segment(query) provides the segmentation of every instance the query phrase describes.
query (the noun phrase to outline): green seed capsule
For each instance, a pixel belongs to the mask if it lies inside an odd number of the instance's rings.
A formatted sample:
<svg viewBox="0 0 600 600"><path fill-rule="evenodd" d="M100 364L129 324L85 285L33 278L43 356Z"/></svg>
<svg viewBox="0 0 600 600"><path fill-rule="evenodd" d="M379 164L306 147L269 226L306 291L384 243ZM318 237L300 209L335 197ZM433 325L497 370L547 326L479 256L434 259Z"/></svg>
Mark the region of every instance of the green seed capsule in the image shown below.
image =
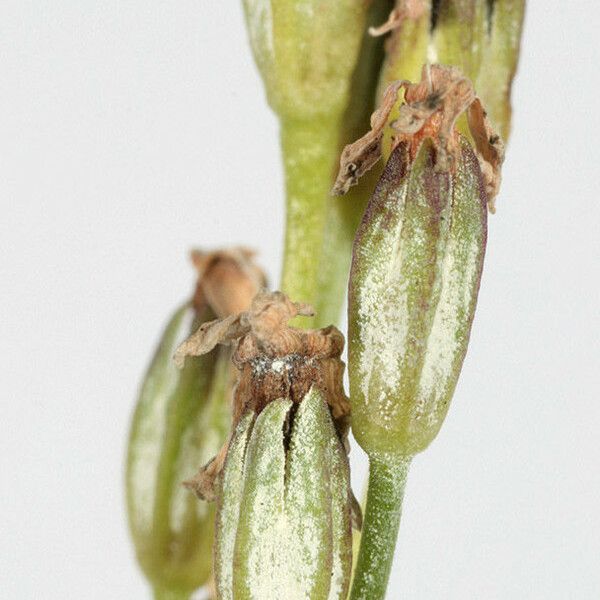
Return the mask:
<svg viewBox="0 0 600 600"><path fill-rule="evenodd" d="M480 283L487 233L486 196L479 162L468 142L461 136L453 170L442 170L436 167L436 151L430 141L424 141L413 162L407 142L401 142L393 152L369 204L355 241L349 293L349 368L353 433L367 453L391 453L409 456L426 448L436 435L445 417L466 353Z"/></svg>
<svg viewBox="0 0 600 600"><path fill-rule="evenodd" d="M224 600L274 600L285 599L338 600L346 597L350 578L352 555L351 521L360 522L360 516L350 488L349 467L343 442L347 433L349 409L342 382L344 365L340 358L344 344L344 336L333 326L316 330L303 330L287 325L291 318L314 315L311 306L293 302L281 292L261 292L254 298L248 311L205 324L180 346L177 355L180 360L212 351L217 344L234 344L233 362L240 372L233 403L233 434L219 454L194 477L193 488L200 497L218 497L218 507L215 547L215 575L218 597Z"/></svg>
<svg viewBox="0 0 600 600"><path fill-rule="evenodd" d="M280 117L292 119L309 119L338 112L344 109L348 98L353 70L364 34L366 15L369 3L352 0L305 0L301 3L294 0L243 0L250 41L255 59L264 80L269 102Z"/></svg>
<svg viewBox="0 0 600 600"><path fill-rule="evenodd" d="M253 253L242 247L213 252L193 251L192 260L198 272L195 292L191 302L178 310L169 323L145 377L132 422L128 451L126 481L129 524L139 563L154 588L156 598L188 598L194 590L207 582L211 575L214 507L206 502L200 502L181 484L211 459L225 440L230 428L230 402L232 390L231 350L223 348L199 357L191 357L179 370L173 360L174 351L191 332L216 315L223 316L247 308L252 298L265 283L264 276L252 260Z"/></svg>
<svg viewBox="0 0 600 600"><path fill-rule="evenodd" d="M223 599L298 600L308 598L315 600L341 599L346 597L351 567L350 485L347 459L322 394L313 388L298 405L294 415L292 400L286 399L276 400L267 405L255 420L253 412L247 412L241 419L232 439L222 475L222 491L219 497L215 549L215 572L218 597Z"/></svg>
<svg viewBox="0 0 600 600"><path fill-rule="evenodd" d="M144 572L155 589L157 598L167 591L187 597L197 588L206 583L211 573L211 552L214 512L212 505L199 501L180 484L183 480L193 475L200 464L207 462L215 453L226 436L229 424L229 410L224 397L229 375L229 353L225 351L188 360L183 370L178 370L172 362L173 351L198 320L192 307L186 305L177 311L169 323L145 378L132 423L128 453L126 481L129 522L138 560Z"/></svg>

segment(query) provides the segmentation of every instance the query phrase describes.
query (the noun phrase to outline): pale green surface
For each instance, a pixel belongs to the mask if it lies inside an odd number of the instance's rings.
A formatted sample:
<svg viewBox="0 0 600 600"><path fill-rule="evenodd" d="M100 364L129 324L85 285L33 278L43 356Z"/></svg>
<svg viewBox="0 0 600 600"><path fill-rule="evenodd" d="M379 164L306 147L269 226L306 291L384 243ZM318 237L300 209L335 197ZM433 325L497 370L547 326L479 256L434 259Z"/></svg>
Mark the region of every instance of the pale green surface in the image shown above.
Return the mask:
<svg viewBox="0 0 600 600"><path fill-rule="evenodd" d="M329 474L332 501L332 551L333 555L332 564L332 579L328 600L341 600L347 597L352 572L353 544L351 514L348 503L351 492L350 483L350 469L347 455L340 441L335 433L328 433ZM333 431L333 424L329 418L328 426Z"/></svg>
<svg viewBox="0 0 600 600"><path fill-rule="evenodd" d="M345 196L331 196L328 188L325 200L327 207L326 221L321 255L318 272L318 283L315 326L322 327L339 323L341 309L346 296L353 240L366 205L381 171L379 163L367 174ZM351 91L342 121L339 127L339 139L334 172L338 168L339 155L346 144L352 143L370 129L370 117L375 108L375 99L380 70L384 55L383 50L384 38L376 38L365 34L351 81ZM378 0L369 7L365 27L376 26L385 21L393 5L393 2ZM332 174L331 188L336 173Z"/></svg>
<svg viewBox="0 0 600 600"><path fill-rule="evenodd" d="M488 43L487 29L488 25L488 9L486 0L456 0L452 2L442 2L440 8L431 41L433 58L439 63L459 67L465 75L475 82L481 66L482 54Z"/></svg>
<svg viewBox="0 0 600 600"><path fill-rule="evenodd" d="M354 0L243 0L247 26L255 60L263 77L269 103L280 118L286 189L286 234L281 289L293 299L310 303L324 313L317 323L325 323L328 319L337 320L342 298L337 298L344 289L336 267L331 273L335 279L320 274L321 269L329 269L332 256L348 251L347 235L341 237L338 245L335 231L324 247L325 232L337 229L342 221L333 213L329 219L330 191L339 158L342 120L350 99L349 92L360 49L364 39L368 3ZM311 328L317 322L313 319L299 319L293 325ZM338 272L346 272L347 262L342 261ZM334 284L330 291L328 287L330 281Z"/></svg>
<svg viewBox="0 0 600 600"><path fill-rule="evenodd" d="M365 18L368 2L354 0L243 0L247 26L254 57L262 75L269 103L282 119L310 120L342 114L347 102L350 80L365 30Z"/></svg>
<svg viewBox="0 0 600 600"><path fill-rule="evenodd" d="M511 108L510 97L512 84L518 63L525 8L525 0L496 0L494 4L494 10L486 46L483 51L481 68L475 84L477 92L481 97L492 122L498 129L503 139L507 141L510 133L511 117Z"/></svg>
<svg viewBox="0 0 600 600"><path fill-rule="evenodd" d="M286 193L286 227L281 290L294 300L317 304L319 269L328 208L328 201L334 169L337 164L339 117L324 120L304 121L282 120L281 125L281 142L284 161ZM310 327L314 326L314 319L304 317L293 322L294 326Z"/></svg>
<svg viewBox="0 0 600 600"><path fill-rule="evenodd" d="M187 591L172 590L168 588L164 589L156 585L153 589L153 596L154 600L188 600L191 596L191 592Z"/></svg>
<svg viewBox="0 0 600 600"><path fill-rule="evenodd" d="M187 360L184 369L179 370L174 366L172 357L176 347L190 332L198 322L191 307L187 305L177 311L169 323L146 375L132 422L128 451L126 482L129 524L138 560L146 576L160 594L172 593L184 596L206 583L211 571L211 550L213 531L214 507L200 501L180 484L196 473L197 469L214 455L225 438L229 420L227 403L224 398L229 355L227 351Z"/></svg>
<svg viewBox="0 0 600 600"><path fill-rule="evenodd" d="M294 549L294 560L287 565L290 579L294 582L294 589L302 589L306 598L326 598L330 587L332 568L332 511L328 449L330 437L334 434L328 410L319 392L311 391L304 399L298 408L294 418L286 466L285 515L288 526L288 546Z"/></svg>
<svg viewBox="0 0 600 600"><path fill-rule="evenodd" d="M289 551L288 576L292 582L292 589L303 590L300 597L337 600L346 597L347 583L351 567L351 543L349 497L349 473L348 464L335 431L328 408L320 392L312 388L300 405L294 418L286 471L285 513L289 529Z"/></svg>
<svg viewBox="0 0 600 600"><path fill-rule="evenodd" d="M244 483L244 459L248 441L254 421L254 416L253 412L247 412L242 417L230 442L226 463L223 470L216 520L216 532L214 548L214 576L221 600L233 600L233 555L237 531L241 499Z"/></svg>
<svg viewBox="0 0 600 600"><path fill-rule="evenodd" d="M424 13L417 21L405 20L396 31L389 36L391 38L386 53L386 58L382 67L378 92L378 98L381 99L385 90L389 84L397 80L419 81L423 65L427 62L427 55L430 38L430 25L431 21L430 8L430 1Z"/></svg>
<svg viewBox="0 0 600 600"><path fill-rule="evenodd" d="M374 455L370 457L369 484L366 510L362 533L360 550L350 596L351 600L381 600L385 598L387 585L392 565L401 516L401 512L407 475L412 457Z"/></svg>
<svg viewBox="0 0 600 600"><path fill-rule="evenodd" d="M351 566L350 483L348 462L332 422L329 410L320 392L311 390L293 413L290 400L278 400L269 404L256 419L252 428L250 415L246 415L238 427L228 454L223 475L223 486L217 515L218 529L215 551L215 572L219 598L226 600L238 599L277 600L284 598L291 600L341 600L346 597ZM289 427L289 418L293 421L290 435L285 433Z"/></svg>
<svg viewBox="0 0 600 600"><path fill-rule="evenodd" d="M432 171L430 143L424 144L412 168L404 178L390 179L391 172L401 168L399 149L388 162L384 176L374 195L357 237L349 299L349 371L353 434L367 453L395 453L399 455L412 455L424 449L436 435L444 419L465 355L478 292L484 253L487 222L485 198L480 197L479 166L467 143L463 141L463 158L454 177Z"/></svg>
<svg viewBox="0 0 600 600"><path fill-rule="evenodd" d="M283 441L283 427L292 403L288 400L277 400L268 405L256 420L246 453L244 467L244 485L242 493L233 562L233 597L237 600L280 597L270 594L279 588L285 555L282 551L283 543L281 526L284 521L284 495L285 451Z"/></svg>

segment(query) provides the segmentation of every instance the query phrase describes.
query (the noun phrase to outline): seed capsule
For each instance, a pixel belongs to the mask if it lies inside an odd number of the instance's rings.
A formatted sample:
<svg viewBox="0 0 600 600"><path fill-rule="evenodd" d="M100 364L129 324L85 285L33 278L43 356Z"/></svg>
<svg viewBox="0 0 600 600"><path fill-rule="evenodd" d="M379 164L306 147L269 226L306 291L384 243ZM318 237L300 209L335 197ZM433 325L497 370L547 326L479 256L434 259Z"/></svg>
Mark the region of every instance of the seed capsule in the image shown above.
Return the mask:
<svg viewBox="0 0 600 600"><path fill-rule="evenodd" d="M193 252L193 261L199 272L197 288L192 300L176 311L166 328L156 353L145 376L132 422L128 450L126 480L129 524L139 563L158 597L174 593L187 597L197 588L206 583L211 575L214 507L204 502L198 502L182 485L183 480L188 478L217 452L228 434L230 423L230 403L232 386L231 351L225 348L188 360L182 370L177 369L172 359L174 351L185 338L202 323L229 310L247 307L252 297L264 282L264 276L250 262L250 254L245 250L235 249L214 253Z"/></svg>
<svg viewBox="0 0 600 600"><path fill-rule="evenodd" d="M215 546L215 574L219 598L304 599L346 598L351 566L351 550L349 472L345 454L334 427L326 404L318 391L312 390L302 401L292 416L292 401L284 399L272 401L255 420L252 413L247 413L240 422L225 463L217 515L217 536Z"/></svg>
<svg viewBox="0 0 600 600"><path fill-rule="evenodd" d="M259 294L247 313L206 324L180 348L187 355L203 354L218 343L237 340L233 359L240 372L234 403L234 433L220 454L189 483L201 497L217 495L218 507L215 552L215 579L219 598L275 600L280 598L325 600L345 598L348 590L352 555L351 519L354 503L350 488L349 467L343 444L347 428L348 407L342 386L343 364L339 358L343 348L343 335L333 327L317 330L300 330L287 326L287 321L298 315L312 315L309 307L291 302L281 293Z"/></svg>
<svg viewBox="0 0 600 600"><path fill-rule="evenodd" d="M481 132L485 117L470 85L455 70L435 66L420 85L407 84L406 103L400 108L394 149L368 206L355 240L349 290L349 371L353 434L368 454L389 453L410 456L424 449L437 434L446 414L465 357L478 294L487 237L487 189L496 190L501 154L493 152L500 144ZM485 145L478 154L453 126L457 118L465 110L469 111L475 141ZM494 172L496 188L484 180L480 161ZM485 155L495 161L495 170L485 160Z"/></svg>
<svg viewBox="0 0 600 600"><path fill-rule="evenodd" d="M145 378L133 419L128 450L127 477L127 499L130 529L139 563L155 590L176 590L190 593L208 580L211 568L210 561L214 512L210 505L197 502L181 485L182 480L188 477L217 450L225 436L229 419L227 404L211 387L216 369L216 355L203 356L189 362L181 372L172 363L173 350L192 326L195 312L188 304L177 311L169 323ZM227 355L223 356L220 367L227 366Z"/></svg>
<svg viewBox="0 0 600 600"><path fill-rule="evenodd" d="M482 270L487 228L486 202L478 162L468 143L461 141L461 153L455 174L435 173L434 150L430 143L423 144L414 163L408 162L406 146L402 144L394 150L368 208L355 242L349 298L349 365L354 435L365 451L394 452L409 455L424 449L437 434L448 408L466 352Z"/></svg>

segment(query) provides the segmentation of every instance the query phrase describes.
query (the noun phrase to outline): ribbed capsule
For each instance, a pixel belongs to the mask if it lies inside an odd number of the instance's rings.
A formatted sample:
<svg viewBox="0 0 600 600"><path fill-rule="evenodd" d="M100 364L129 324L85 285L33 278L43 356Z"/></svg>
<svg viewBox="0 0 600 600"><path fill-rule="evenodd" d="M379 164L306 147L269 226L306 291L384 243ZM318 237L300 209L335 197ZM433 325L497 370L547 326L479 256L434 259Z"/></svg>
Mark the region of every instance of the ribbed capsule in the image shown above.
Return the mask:
<svg viewBox="0 0 600 600"><path fill-rule="evenodd" d="M348 426L349 405L343 390L343 336L334 326L310 331L289 326L288 322L298 316L309 316L314 313L309 305L291 302L282 292L261 292L255 297L249 310L237 315L207 323L179 347L179 359L205 354L221 343L234 343L233 361L240 373L233 401L233 434L216 457L201 469L190 484L200 498L218 498L215 550L215 575L218 597L225 600L259 599L263 600L295 599L332 600L345 598L349 586L352 556L351 520L356 523L360 518L350 487L349 467L344 444Z"/></svg>
<svg viewBox="0 0 600 600"><path fill-rule="evenodd" d="M352 550L349 470L345 453L334 426L327 405L319 391L312 389L293 412L293 401L285 399L272 401L255 420L252 413L246 413L240 422L233 438L222 475L222 489L218 505L215 550L215 572L218 597L222 599L301 600L308 598L315 600L341 599L346 597L350 577Z"/></svg>
<svg viewBox="0 0 600 600"><path fill-rule="evenodd" d="M229 410L223 396L223 388L228 385L229 353L211 354L190 360L182 371L176 368L172 360L173 352L197 320L194 308L186 305L177 311L168 324L144 380L133 419L129 442L126 479L129 524L139 563L158 595L166 589L189 593L207 582L211 572L211 549L213 533L214 508L206 503L199 503L181 484L217 451L227 433L229 422Z"/></svg>
<svg viewBox="0 0 600 600"><path fill-rule="evenodd" d="M437 153L430 141L423 142L413 161L408 143L401 142L393 152L368 206L355 241L349 291L349 369L353 432L360 445L369 453L381 452L411 455L424 449L436 435L445 417L465 357L479 289L487 235L487 198L478 159L466 140L461 137L453 169L439 169L436 164Z"/></svg>
<svg viewBox="0 0 600 600"><path fill-rule="evenodd" d="M220 449L230 429L230 402L232 394L231 349L221 348L202 356L190 358L180 370L172 359L176 348L203 323L217 315L223 316L247 308L253 296L264 283L264 276L252 261L252 253L242 247L216 252L193 252L192 259L198 273L195 293L191 301L180 308L169 321L143 382L132 421L128 449L126 479L128 517L131 534L140 566L153 587L157 598L168 596L187 597L211 578L214 506L198 500L181 484L188 479Z"/></svg>

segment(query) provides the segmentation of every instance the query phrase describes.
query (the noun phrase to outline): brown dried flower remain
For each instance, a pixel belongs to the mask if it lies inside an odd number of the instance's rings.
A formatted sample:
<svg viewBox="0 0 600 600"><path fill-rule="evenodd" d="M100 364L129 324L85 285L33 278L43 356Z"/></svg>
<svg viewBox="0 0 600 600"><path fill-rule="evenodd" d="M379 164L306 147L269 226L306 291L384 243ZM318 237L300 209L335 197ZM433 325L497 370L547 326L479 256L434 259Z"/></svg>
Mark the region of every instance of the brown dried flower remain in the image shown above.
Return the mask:
<svg viewBox="0 0 600 600"><path fill-rule="evenodd" d="M232 428L233 432L244 412L251 410L258 414L271 402L280 398L288 398L298 404L313 386L321 390L330 407L331 413L341 438L344 439L348 429L349 404L343 389L344 364L340 358L344 345L344 336L333 326L315 330L301 330L288 325L288 321L297 316L313 316L313 309L306 304L293 302L281 292L262 292L256 295L249 310L204 324L178 348L174 357L178 366L182 366L187 356L196 356L209 352L218 344L234 343L233 363L241 373L234 393ZM185 485L203 499L210 500L215 497L215 481L222 469L229 443L227 442L216 457Z"/></svg>
<svg viewBox="0 0 600 600"><path fill-rule="evenodd" d="M386 88L381 106L371 116L371 130L355 142L346 146L341 154L339 171L332 192L336 195L344 195L382 156L382 144L383 134L400 89L404 89L404 103L400 106L398 118L390 124L393 131L392 149L403 142L407 144L411 157L415 157L423 140L430 137L436 150L436 169L440 171L450 171L454 169L455 161L459 153L459 134L456 128L456 122L459 116L466 112L470 132L472 136L484 179L490 212L495 212L494 200L499 190L501 166L504 158L504 146L500 136L494 132L480 100L476 95L473 85L457 68L440 65L425 65L422 71L421 82L413 84L407 81L395 81Z"/></svg>
<svg viewBox="0 0 600 600"><path fill-rule="evenodd" d="M196 288L193 299L193 303L197 313L202 313L204 308L209 307L217 317L224 317L244 311L249 307L252 300L259 290L266 286L266 277L264 273L254 262L254 251L241 247L234 247L226 250L212 251L192 250L191 259L198 273Z"/></svg>

